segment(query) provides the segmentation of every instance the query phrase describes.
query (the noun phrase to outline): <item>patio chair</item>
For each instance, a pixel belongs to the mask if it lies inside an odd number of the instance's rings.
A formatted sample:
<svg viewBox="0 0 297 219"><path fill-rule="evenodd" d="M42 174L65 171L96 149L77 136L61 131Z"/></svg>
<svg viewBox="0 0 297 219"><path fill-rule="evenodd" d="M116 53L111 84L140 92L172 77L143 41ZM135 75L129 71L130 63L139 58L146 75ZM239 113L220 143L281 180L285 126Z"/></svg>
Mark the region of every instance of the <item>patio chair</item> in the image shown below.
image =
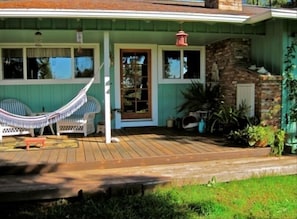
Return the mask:
<svg viewBox="0 0 297 219"><path fill-rule="evenodd" d="M29 116L33 115L32 110L26 105L20 101L16 99L4 99L0 101L0 108L1 108L6 111L17 115L25 116ZM22 135L31 134L32 137L34 137L34 130L32 127L31 129L27 128L22 128L8 125L4 123L0 123L0 141L2 141L2 137L5 136Z"/></svg>
<svg viewBox="0 0 297 219"><path fill-rule="evenodd" d="M57 135L59 135L62 133L83 133L85 137L90 134L95 132L95 126L94 122L95 118L95 115L101 111L101 106L97 99L91 96L87 96L87 102L80 108L70 116L66 118L61 120L56 123Z"/></svg>

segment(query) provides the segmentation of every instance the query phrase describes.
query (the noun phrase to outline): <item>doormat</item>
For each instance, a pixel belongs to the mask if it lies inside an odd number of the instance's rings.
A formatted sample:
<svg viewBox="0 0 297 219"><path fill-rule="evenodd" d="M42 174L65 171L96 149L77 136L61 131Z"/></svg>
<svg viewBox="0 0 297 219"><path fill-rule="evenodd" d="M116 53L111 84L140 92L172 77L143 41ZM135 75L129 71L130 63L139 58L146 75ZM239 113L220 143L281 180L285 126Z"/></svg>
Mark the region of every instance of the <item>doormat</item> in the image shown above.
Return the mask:
<svg viewBox="0 0 297 219"><path fill-rule="evenodd" d="M27 150L48 150L53 149L74 148L78 148L78 143L76 139L70 139L64 136L41 136L45 138L46 138L45 143L43 148L42 145L38 143L34 143L30 144L30 148ZM0 144L0 152L7 152L12 151L10 152L22 151L26 151L26 149L25 138L29 138L31 136L5 136Z"/></svg>

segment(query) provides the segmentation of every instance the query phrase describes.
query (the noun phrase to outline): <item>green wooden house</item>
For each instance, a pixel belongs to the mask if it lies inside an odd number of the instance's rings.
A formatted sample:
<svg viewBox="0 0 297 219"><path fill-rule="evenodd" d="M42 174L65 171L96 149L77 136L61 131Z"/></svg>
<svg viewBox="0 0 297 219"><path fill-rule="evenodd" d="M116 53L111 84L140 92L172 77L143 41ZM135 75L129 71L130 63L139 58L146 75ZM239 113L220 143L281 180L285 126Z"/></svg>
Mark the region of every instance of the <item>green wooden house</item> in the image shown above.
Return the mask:
<svg viewBox="0 0 297 219"><path fill-rule="evenodd" d="M171 117L175 118L185 116L176 109L184 101L181 92L194 80L205 84L212 81L212 66L217 63L220 76L215 82L224 84L230 77L221 75L227 64L249 70L251 66L263 67L272 75L281 76L284 70L284 56L287 46L296 38L297 28L297 8L276 8L245 5L240 1L217 0L195 1L120 0L98 1L93 0L75 1L61 0L57 1L35 0L28 1L7 0L0 2L0 99L15 98L22 100L35 112L52 111L64 105L94 76L95 81L87 94L97 98L102 106L102 111L96 118L96 122L105 121L106 127L106 141L110 143L111 129L119 129L124 127L165 126L167 119ZM282 118L287 114L286 93L284 89L282 100L283 109ZM283 119L281 124L284 129L292 126ZM230 96L229 101L236 105L236 95ZM232 87L239 80L235 79L225 85ZM227 50L222 49L222 41L224 45L229 42ZM251 96L248 88L244 96ZM296 132L296 128L290 128L290 132ZM254 107L255 111L262 109ZM258 93L252 93L254 97Z"/></svg>

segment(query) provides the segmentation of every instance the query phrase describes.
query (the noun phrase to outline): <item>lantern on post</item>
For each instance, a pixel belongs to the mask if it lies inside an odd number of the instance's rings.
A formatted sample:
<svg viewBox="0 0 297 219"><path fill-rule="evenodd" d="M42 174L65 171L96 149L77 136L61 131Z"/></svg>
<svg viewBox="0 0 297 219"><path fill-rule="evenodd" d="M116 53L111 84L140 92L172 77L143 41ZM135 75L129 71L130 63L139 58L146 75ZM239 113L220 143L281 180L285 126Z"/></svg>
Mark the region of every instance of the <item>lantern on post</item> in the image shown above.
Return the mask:
<svg viewBox="0 0 297 219"><path fill-rule="evenodd" d="M188 46L187 40L188 34L181 30L176 34L176 46Z"/></svg>
<svg viewBox="0 0 297 219"><path fill-rule="evenodd" d="M76 37L77 43L78 43L82 44L83 42L83 32L81 28L79 28L78 30L77 28Z"/></svg>
<svg viewBox="0 0 297 219"><path fill-rule="evenodd" d="M42 42L42 34L39 30L35 32L34 36L35 46L41 46Z"/></svg>

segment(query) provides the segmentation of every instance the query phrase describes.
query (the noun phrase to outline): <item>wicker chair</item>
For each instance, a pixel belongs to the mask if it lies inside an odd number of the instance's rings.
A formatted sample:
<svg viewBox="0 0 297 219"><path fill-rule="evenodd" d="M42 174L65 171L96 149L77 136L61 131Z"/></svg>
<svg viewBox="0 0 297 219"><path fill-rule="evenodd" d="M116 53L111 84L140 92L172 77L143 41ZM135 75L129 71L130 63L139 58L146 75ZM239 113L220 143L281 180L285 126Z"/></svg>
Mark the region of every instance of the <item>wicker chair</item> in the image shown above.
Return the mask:
<svg viewBox="0 0 297 219"><path fill-rule="evenodd" d="M26 105L18 100L14 99L4 99L0 101L0 108L4 109L4 110L14 114L25 116L29 116L33 115L33 114L30 108ZM32 137L34 137L34 129L30 129L22 128L11 126L1 123L0 124L0 141L2 141L2 136L6 136L21 135L31 134Z"/></svg>
<svg viewBox="0 0 297 219"><path fill-rule="evenodd" d="M70 116L64 119L59 121L56 123L57 135L59 135L62 133L83 133L85 137L86 136L90 134L95 132L95 126L94 122L95 118L95 115L101 111L101 106L97 99L93 98L95 97L88 96L88 99L86 103L79 109Z"/></svg>

